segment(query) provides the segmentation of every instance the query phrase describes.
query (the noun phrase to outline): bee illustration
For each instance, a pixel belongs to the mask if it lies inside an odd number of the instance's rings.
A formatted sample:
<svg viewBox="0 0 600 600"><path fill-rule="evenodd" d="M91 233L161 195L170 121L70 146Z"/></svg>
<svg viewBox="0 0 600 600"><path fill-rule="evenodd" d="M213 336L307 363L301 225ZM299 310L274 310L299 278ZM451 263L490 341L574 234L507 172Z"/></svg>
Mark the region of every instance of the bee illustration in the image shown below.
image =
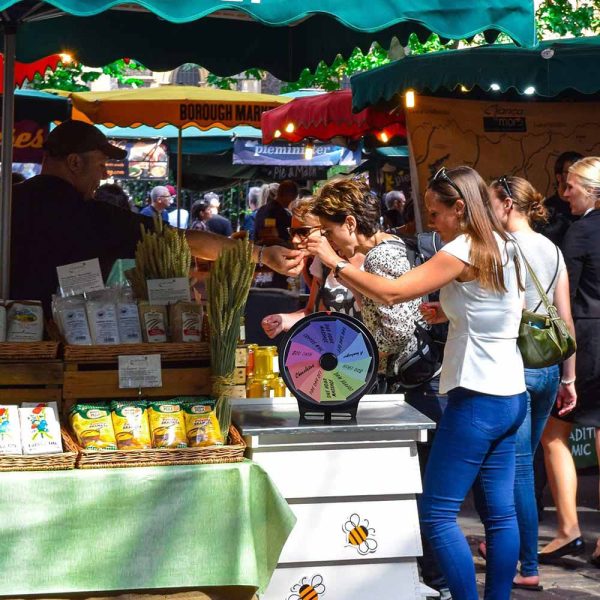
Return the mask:
<svg viewBox="0 0 600 600"><path fill-rule="evenodd" d="M318 574L313 576L309 584L307 582L308 578L303 576L302 580L291 588L292 593L287 600L318 600L325 594L325 587L323 584L323 579L321 575Z"/></svg>
<svg viewBox="0 0 600 600"><path fill-rule="evenodd" d="M355 548L359 554L363 556L376 551L378 544L374 538L375 530L369 527L369 521L365 519L361 519L359 515L354 512L349 518L342 527L347 537L347 546L351 546Z"/></svg>

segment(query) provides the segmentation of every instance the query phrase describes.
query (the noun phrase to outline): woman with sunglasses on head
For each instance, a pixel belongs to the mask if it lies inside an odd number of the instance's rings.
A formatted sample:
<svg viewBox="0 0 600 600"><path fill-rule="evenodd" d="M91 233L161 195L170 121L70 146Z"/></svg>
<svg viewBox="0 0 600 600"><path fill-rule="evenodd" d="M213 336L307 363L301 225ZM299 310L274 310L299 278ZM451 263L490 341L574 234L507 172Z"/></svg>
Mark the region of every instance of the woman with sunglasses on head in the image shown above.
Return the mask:
<svg viewBox="0 0 600 600"><path fill-rule="evenodd" d="M334 269L335 276L358 256L364 256L363 270L394 280L410 269L405 243L396 236L380 231L380 200L372 194L364 179L355 177L338 177L325 182L315 199L313 214L319 217L326 246L337 256L325 266ZM393 369L393 365L388 366L388 356L393 355L395 363L400 363L417 351L417 341L415 337L415 323L422 322L418 300L395 304L391 306L367 297L362 297L362 319L376 341L380 357L379 365L382 384L385 380L385 374ZM308 239L309 249L318 245L317 238Z"/></svg>
<svg viewBox="0 0 600 600"><path fill-rule="evenodd" d="M596 453L600 456L600 229L600 157L587 157L576 161L569 167L564 195L570 205L571 213L579 218L566 232L562 245L569 278L572 309L578 345L576 373L569 377L574 380L577 393L577 407L565 415L554 409L542 436L547 474L557 512L558 530L554 538L539 553L538 558L541 563L552 563L563 556L582 554L585 550L577 514L577 475L568 441L573 424L596 428ZM591 556L591 563L600 569L600 539Z"/></svg>
<svg viewBox="0 0 600 600"><path fill-rule="evenodd" d="M319 259L315 257L308 270L309 276L306 272L306 265L303 272L306 280L311 281L309 299L304 309L291 313L280 313L268 315L262 319L261 324L267 336L272 339L281 333L287 331L298 321L303 317L317 310L329 310L343 313L360 318L360 304L359 299L354 297L353 292L336 280L331 269L324 268ZM321 227L319 218L312 213L313 203L313 197L305 197L294 201L290 206L292 214L291 226L288 232L294 248L306 251L305 266L309 257L306 250L308 238L321 236ZM364 257L358 254L353 260L353 264L360 268Z"/></svg>
<svg viewBox="0 0 600 600"><path fill-rule="evenodd" d="M523 304L516 250L491 210L487 186L476 171L468 167L459 167L448 171L441 169L428 185L425 196L431 226L447 244L428 261L394 280L361 271L348 264L341 264L324 239L309 240L308 248L328 266L337 265L339 276L364 296L389 306L417 299L439 289L441 306L429 305L427 311L430 322L450 321L440 383L440 393L448 393L448 404L440 422L428 461L420 507L421 523L447 581L453 598L464 600L478 600L474 566L469 546L457 523L460 506L474 483L483 487L488 563L485 592L485 600L509 600L518 557L519 541L514 502L515 434L526 414L526 398L523 363L516 343Z"/></svg>
<svg viewBox="0 0 600 600"><path fill-rule="evenodd" d="M534 486L533 457L555 401L557 413L563 416L575 408L576 398L575 385L575 355L563 362L562 379L557 365L536 369L525 369L525 379L528 395L527 415L517 433L516 451L515 501L520 537L520 570L514 580L514 587L539 591L538 552L538 517ZM520 250L536 275L550 302L556 306L559 315L567 324L573 336L575 335L571 311L568 276L563 257L558 247L543 235L534 231L532 225L546 223L547 215L543 196L526 180L519 177L502 177L490 184L490 192L492 207L499 221L517 242ZM526 281L525 308L530 311L544 314L546 309L532 279L528 277ZM485 558L485 544L480 544L479 552Z"/></svg>

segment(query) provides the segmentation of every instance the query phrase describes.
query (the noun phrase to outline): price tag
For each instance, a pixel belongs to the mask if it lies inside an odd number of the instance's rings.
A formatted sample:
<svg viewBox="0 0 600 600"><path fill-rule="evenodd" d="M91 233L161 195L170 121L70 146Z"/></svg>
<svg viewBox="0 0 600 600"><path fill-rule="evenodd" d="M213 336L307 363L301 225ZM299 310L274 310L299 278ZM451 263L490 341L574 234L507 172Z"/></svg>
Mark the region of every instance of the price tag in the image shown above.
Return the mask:
<svg viewBox="0 0 600 600"><path fill-rule="evenodd" d="M98 259L93 259L56 267L57 271L61 293L62 297L105 289L104 282L102 276Z"/></svg>
<svg viewBox="0 0 600 600"><path fill-rule="evenodd" d="M190 301L190 291L189 280L185 277L180 278L158 279L147 280L148 296L150 304L163 305L173 304L179 301Z"/></svg>
<svg viewBox="0 0 600 600"><path fill-rule="evenodd" d="M150 355L130 355L118 357L119 385L119 389L140 388L151 388L162 387L161 364L161 358L160 354L152 354Z"/></svg>

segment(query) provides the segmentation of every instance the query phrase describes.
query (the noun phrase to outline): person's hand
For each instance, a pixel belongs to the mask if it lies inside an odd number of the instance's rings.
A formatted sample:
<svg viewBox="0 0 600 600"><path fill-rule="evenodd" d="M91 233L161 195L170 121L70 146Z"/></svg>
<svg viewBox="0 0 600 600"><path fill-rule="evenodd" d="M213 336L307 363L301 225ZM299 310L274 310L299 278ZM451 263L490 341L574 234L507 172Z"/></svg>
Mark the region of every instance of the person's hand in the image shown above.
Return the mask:
<svg viewBox="0 0 600 600"><path fill-rule="evenodd" d="M289 330L289 328L285 314L274 314L264 317L261 322L261 325L265 333L271 340L282 332Z"/></svg>
<svg viewBox="0 0 600 600"><path fill-rule="evenodd" d="M329 242L325 236L315 236L313 237L309 237L307 241L307 248L310 253L318 257L324 265L330 268L334 268L340 261L340 257L337 253L331 246Z"/></svg>
<svg viewBox="0 0 600 600"><path fill-rule="evenodd" d="M576 407L577 399L574 382L567 385L560 384L557 396L556 404L558 409L558 415L561 416L568 414L570 412Z"/></svg>
<svg viewBox="0 0 600 600"><path fill-rule="evenodd" d="M296 276L300 274L303 266L304 254L298 250L288 249L281 246L265 247L262 253L262 262L273 270L281 274L289 276Z"/></svg>
<svg viewBox="0 0 600 600"><path fill-rule="evenodd" d="M418 307L425 321L430 325L444 323L448 321L448 319L443 310L440 302L424 302Z"/></svg>

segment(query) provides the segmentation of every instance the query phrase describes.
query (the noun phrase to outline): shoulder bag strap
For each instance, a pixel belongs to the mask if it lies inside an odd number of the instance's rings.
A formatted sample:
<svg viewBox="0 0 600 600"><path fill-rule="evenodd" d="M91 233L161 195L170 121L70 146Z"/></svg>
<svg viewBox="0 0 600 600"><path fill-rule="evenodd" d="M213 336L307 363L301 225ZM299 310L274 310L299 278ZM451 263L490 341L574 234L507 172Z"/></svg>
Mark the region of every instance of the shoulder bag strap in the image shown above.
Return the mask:
<svg viewBox="0 0 600 600"><path fill-rule="evenodd" d="M547 312L552 305L551 305L547 296L536 275L523 253L518 243L513 239L512 241L518 249L519 254L525 265L529 275L533 281L541 300L545 307Z"/></svg>
<svg viewBox="0 0 600 600"><path fill-rule="evenodd" d="M558 273L560 261L559 250L558 246L556 246L556 251L557 255L556 266L554 274L552 279L547 289L546 294L547 295L549 294L556 279ZM533 311L533 312L537 312L539 308L541 305L542 301L540 299L540 301Z"/></svg>

